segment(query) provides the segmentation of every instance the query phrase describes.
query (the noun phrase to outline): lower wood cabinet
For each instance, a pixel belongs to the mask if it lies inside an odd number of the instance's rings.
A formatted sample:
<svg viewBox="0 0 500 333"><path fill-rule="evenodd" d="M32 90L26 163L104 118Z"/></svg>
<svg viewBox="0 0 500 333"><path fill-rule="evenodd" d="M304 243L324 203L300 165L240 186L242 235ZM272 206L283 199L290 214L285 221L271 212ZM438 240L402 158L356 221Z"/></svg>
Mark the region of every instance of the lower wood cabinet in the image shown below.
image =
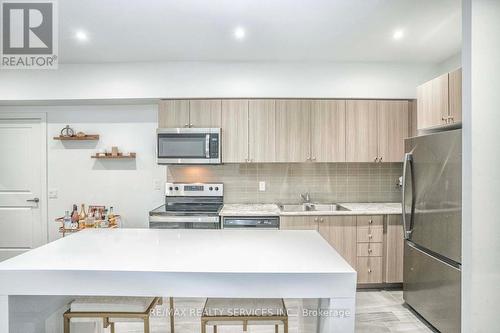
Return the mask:
<svg viewBox="0 0 500 333"><path fill-rule="evenodd" d="M358 275L358 283L363 284L367 284L374 283L379 284L383 282L383 257L379 256L380 257L357 257L357 263L356 268Z"/></svg>
<svg viewBox="0 0 500 333"><path fill-rule="evenodd" d="M385 261L385 282L390 283L399 283L403 281L403 269L404 247L404 232L401 217L400 215L388 215L386 222L386 238L385 242L386 246Z"/></svg>
<svg viewBox="0 0 500 333"><path fill-rule="evenodd" d="M348 215L344 216L280 216L281 229L290 230L317 230L321 235L358 273L358 283L362 285L389 283L403 283L403 252L404 246L403 229L400 215L390 215L384 216L380 215L372 216L363 215L357 216Z"/></svg>
<svg viewBox="0 0 500 333"><path fill-rule="evenodd" d="M351 266L356 267L356 216L322 216L318 218L319 223L318 230L320 233L330 244Z"/></svg>

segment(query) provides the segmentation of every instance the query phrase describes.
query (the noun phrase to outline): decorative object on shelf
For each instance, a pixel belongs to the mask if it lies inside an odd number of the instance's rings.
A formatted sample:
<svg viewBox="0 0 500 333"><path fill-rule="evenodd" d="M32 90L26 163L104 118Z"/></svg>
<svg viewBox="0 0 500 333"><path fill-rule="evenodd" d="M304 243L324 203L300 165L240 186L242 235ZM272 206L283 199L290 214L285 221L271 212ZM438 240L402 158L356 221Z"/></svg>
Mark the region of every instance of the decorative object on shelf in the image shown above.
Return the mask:
<svg viewBox="0 0 500 333"><path fill-rule="evenodd" d="M101 149L93 155L91 156L92 158L103 159L132 159L136 158L136 153L133 152L127 153L120 152L116 146L112 146L111 152L107 152L103 149Z"/></svg>
<svg viewBox="0 0 500 333"><path fill-rule="evenodd" d="M66 125L62 130L61 128L60 135L62 137L70 137L74 136L74 130L68 125Z"/></svg>
<svg viewBox="0 0 500 333"><path fill-rule="evenodd" d="M78 213L76 203L73 207L73 211L71 215L69 211L64 212L66 216L55 219L55 221L62 224L58 231L64 236L68 233L78 232L79 231L88 228L118 228L121 222L121 218L120 215L115 215L113 211L113 207L111 206L108 211L104 205L89 205L87 213L85 210L85 204L81 205L80 213Z"/></svg>
<svg viewBox="0 0 500 333"><path fill-rule="evenodd" d="M68 125L67 125L60 131L60 135L56 137L54 137L54 140L99 140L99 135L91 134L87 134L81 131L80 131L75 134L75 131Z"/></svg>

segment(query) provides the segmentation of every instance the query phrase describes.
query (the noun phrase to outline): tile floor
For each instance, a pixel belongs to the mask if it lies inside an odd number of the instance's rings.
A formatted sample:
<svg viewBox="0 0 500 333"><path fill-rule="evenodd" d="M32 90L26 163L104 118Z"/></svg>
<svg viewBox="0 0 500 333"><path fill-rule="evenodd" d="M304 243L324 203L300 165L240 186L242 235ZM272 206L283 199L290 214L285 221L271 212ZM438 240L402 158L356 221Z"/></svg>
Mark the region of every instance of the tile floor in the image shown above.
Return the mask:
<svg viewBox="0 0 500 333"><path fill-rule="evenodd" d="M434 332L423 323L407 308L403 304L402 291L362 291L357 293L356 316L356 333L362 333L366 332L373 333L430 333ZM176 299L176 333L200 333L199 311L203 308L204 299ZM312 318L291 315L289 319L289 333L316 333L316 320ZM167 310L168 301L162 306L157 308L151 323L151 333L165 333L170 332ZM286 300L286 305L291 312L298 311L299 307L308 308L316 308L318 300ZM116 333L137 333L143 332L141 323L118 323L116 327ZM248 333L274 333L274 327L264 326L249 326ZM227 326L218 328L218 333L242 333L242 326ZM74 327L71 332L93 332L91 330ZM206 333L213 333L210 327ZM101 331L99 326L96 331Z"/></svg>

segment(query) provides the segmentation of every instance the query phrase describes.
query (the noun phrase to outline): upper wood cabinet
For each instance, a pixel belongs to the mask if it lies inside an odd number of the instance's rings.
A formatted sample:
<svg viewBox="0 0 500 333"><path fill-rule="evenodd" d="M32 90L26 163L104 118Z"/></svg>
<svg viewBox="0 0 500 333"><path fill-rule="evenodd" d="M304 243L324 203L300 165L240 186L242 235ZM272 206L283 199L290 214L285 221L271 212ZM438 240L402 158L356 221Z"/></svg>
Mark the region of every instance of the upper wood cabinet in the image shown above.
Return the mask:
<svg viewBox="0 0 500 333"><path fill-rule="evenodd" d="M403 161L405 151L404 146L404 139L409 137L409 120L408 101L377 101L378 125L378 152L379 162L399 162Z"/></svg>
<svg viewBox="0 0 500 333"><path fill-rule="evenodd" d="M347 100L346 123L346 153L348 162L401 162L404 154L404 139L408 137L409 124L408 101L385 101L363 100Z"/></svg>
<svg viewBox="0 0 500 333"><path fill-rule="evenodd" d="M378 132L377 109L377 101L373 100L347 100L346 123L346 158L347 162L376 162L378 157Z"/></svg>
<svg viewBox="0 0 500 333"><path fill-rule="evenodd" d="M190 127L207 128L217 128L221 127L221 100L190 100Z"/></svg>
<svg viewBox="0 0 500 333"><path fill-rule="evenodd" d="M249 102L248 100L241 100L223 100L222 103L221 122L222 126L222 161L226 163L243 163L248 161L248 140Z"/></svg>
<svg viewBox="0 0 500 333"><path fill-rule="evenodd" d="M276 156L278 162L305 162L310 160L310 124L311 100L276 100Z"/></svg>
<svg viewBox="0 0 500 333"><path fill-rule="evenodd" d="M449 73L449 114L451 122L457 122L462 121L462 69L460 68L456 70Z"/></svg>
<svg viewBox="0 0 500 333"><path fill-rule="evenodd" d="M345 110L346 100L313 100L311 106L311 151L310 156L312 161L321 162L346 162L346 132L345 128L346 124L346 114Z"/></svg>
<svg viewBox="0 0 500 333"><path fill-rule="evenodd" d="M344 100L297 100L247 99L226 99L222 100L160 100L158 120L160 127L222 127L222 162L226 163L319 162L398 162L402 160L404 149L403 139L409 136L410 121L408 101Z"/></svg>
<svg viewBox="0 0 500 333"><path fill-rule="evenodd" d="M158 122L160 127L167 128L190 127L209 128L214 127L216 128L221 127L221 100L161 100L159 104L159 113Z"/></svg>
<svg viewBox="0 0 500 333"><path fill-rule="evenodd" d="M458 69L454 71L440 76L417 87L417 121L418 129L422 129L437 126L449 124L457 121L461 121L462 89L462 70Z"/></svg>
<svg viewBox="0 0 500 333"><path fill-rule="evenodd" d="M248 125L248 147L249 151L248 158L249 162L276 162L276 141L275 137L276 133L276 109L275 111L276 104L275 100L249 100L249 109L248 116L249 120Z"/></svg>
<svg viewBox="0 0 500 333"><path fill-rule="evenodd" d="M161 100L159 104L158 121L159 127L164 128L170 128L189 127L189 100Z"/></svg>

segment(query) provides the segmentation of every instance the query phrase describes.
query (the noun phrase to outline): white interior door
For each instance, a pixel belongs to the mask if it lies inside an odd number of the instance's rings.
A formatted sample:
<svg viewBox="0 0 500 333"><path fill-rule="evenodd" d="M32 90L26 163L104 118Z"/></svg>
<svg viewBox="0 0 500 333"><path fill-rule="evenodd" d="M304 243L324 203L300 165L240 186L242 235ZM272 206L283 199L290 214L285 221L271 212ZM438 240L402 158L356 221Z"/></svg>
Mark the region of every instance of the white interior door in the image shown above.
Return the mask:
<svg viewBox="0 0 500 333"><path fill-rule="evenodd" d="M22 118L0 114L0 261L19 254L46 242L47 236L45 207L46 152L45 120L43 117L37 118Z"/></svg>

